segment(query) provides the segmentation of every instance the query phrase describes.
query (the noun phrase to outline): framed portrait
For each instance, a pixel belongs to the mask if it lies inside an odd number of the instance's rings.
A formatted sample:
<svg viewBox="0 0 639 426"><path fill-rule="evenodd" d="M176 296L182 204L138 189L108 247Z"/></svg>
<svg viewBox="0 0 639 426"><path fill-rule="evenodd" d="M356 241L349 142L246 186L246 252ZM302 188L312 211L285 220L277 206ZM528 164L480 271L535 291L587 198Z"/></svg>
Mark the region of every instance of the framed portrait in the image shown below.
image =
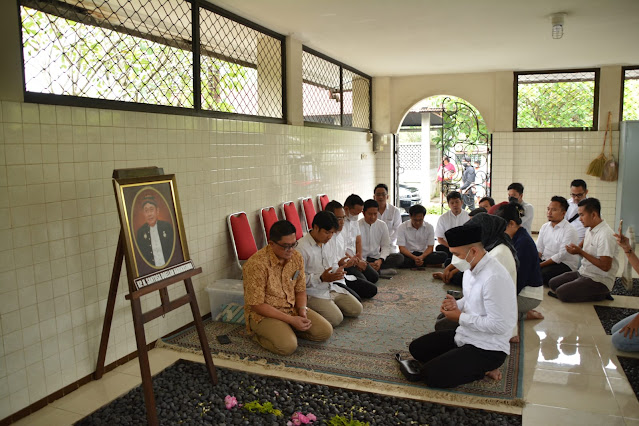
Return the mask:
<svg viewBox="0 0 639 426"><path fill-rule="evenodd" d="M119 213L125 241L125 257L128 271L137 288L156 282L180 272L186 269L192 269L182 219L176 184L175 175L161 175L159 176L118 179L113 179ZM173 270L173 274L167 273Z"/></svg>

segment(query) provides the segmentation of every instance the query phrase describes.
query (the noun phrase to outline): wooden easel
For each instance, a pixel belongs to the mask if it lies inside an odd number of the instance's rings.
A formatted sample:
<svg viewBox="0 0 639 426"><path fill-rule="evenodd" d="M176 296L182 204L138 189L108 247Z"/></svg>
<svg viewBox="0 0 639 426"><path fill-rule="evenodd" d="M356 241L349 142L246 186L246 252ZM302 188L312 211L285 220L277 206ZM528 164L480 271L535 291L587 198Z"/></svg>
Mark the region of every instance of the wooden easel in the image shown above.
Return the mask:
<svg viewBox="0 0 639 426"><path fill-rule="evenodd" d="M204 329L191 279L194 276L202 272L202 268L198 267L139 289L136 288L131 271L127 268L129 294L125 296L131 303L132 314L142 381L148 425L159 425L157 414L144 328L144 324L189 302L199 338L210 379L213 384L217 384L217 375ZM104 375L105 360L121 270L125 254L125 239L121 228L114 262L102 333L94 379L99 380ZM146 177L162 175L163 169L156 167L114 170L113 179L135 177ZM160 291L161 305L143 314L141 306L141 297L155 291ZM166 287L183 280L187 293L178 299L171 301Z"/></svg>

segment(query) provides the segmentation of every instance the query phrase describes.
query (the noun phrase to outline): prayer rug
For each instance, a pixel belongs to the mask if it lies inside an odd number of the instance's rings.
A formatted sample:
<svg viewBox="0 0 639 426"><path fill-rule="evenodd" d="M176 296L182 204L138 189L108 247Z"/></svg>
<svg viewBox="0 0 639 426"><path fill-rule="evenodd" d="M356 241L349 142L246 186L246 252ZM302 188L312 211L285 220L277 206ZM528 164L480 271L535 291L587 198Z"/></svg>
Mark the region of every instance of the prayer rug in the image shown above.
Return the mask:
<svg viewBox="0 0 639 426"><path fill-rule="evenodd" d="M339 326L335 328L332 336L328 341L319 343L300 339L295 353L288 356L279 356L264 349L247 334L244 326L205 320L205 328L212 353L223 357L255 361L264 360L269 364L281 365L317 372L412 387L425 387L424 385L408 382L401 373L394 356L398 351L404 357L409 357L408 346L413 339L432 331L439 308L449 286L445 286L432 278L432 269L424 271L403 270L391 280L380 279L378 283L378 294L372 299L363 301L364 311L358 318L348 318ZM498 381L484 379L441 392L471 395L483 403L522 406L523 353L520 349L524 335L521 331L521 344L511 344L511 353L501 367L502 379ZM193 327L158 341L157 346L183 351L201 353L197 331ZM231 344L220 344L215 337L219 335L226 335L230 338ZM452 397L453 401L460 399Z"/></svg>
<svg viewBox="0 0 639 426"><path fill-rule="evenodd" d="M333 424L358 424L389 425L483 424L506 425L521 425L523 419L517 415L496 413L477 409L446 406L440 404L382 395L271 377L224 368L217 368L218 384L212 385L204 364L191 361L180 360L153 377L153 386L159 423L163 425L281 425L294 423L293 418L300 420L294 424L306 423L318 425ZM76 426L101 425L146 425L146 413L142 390L139 386L75 423ZM342 421L336 421L335 416L340 416Z"/></svg>
<svg viewBox="0 0 639 426"><path fill-rule="evenodd" d="M614 325L618 322L627 317L638 312L639 310L630 308L623 308L606 306L594 305L594 308L601 323L603 327L606 332L606 334L611 335L611 330Z"/></svg>

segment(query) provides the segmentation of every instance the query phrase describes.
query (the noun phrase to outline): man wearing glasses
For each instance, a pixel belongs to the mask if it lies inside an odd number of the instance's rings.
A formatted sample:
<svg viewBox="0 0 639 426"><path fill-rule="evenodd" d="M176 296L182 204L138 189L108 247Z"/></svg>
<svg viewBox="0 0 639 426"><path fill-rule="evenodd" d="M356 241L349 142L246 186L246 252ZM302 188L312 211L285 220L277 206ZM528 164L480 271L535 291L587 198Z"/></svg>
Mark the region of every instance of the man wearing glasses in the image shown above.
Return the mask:
<svg viewBox="0 0 639 426"><path fill-rule="evenodd" d="M566 214L566 219L574 228L577 232L579 239L578 243L582 242L586 233L586 229L583 224L579 219L578 206L579 202L587 198L588 191L586 182L581 179L576 179L571 182L570 193L570 198L568 201L569 207Z"/></svg>
<svg viewBox="0 0 639 426"><path fill-rule="evenodd" d="M243 268L245 318L248 332L253 334L256 341L266 349L280 355L289 355L297 349L297 336L312 341L325 341L332 335L332 325L319 314L307 308L306 281L302 255L294 249L297 245L294 225L284 219L273 224L270 230L270 240L267 246L261 249L248 259Z"/></svg>

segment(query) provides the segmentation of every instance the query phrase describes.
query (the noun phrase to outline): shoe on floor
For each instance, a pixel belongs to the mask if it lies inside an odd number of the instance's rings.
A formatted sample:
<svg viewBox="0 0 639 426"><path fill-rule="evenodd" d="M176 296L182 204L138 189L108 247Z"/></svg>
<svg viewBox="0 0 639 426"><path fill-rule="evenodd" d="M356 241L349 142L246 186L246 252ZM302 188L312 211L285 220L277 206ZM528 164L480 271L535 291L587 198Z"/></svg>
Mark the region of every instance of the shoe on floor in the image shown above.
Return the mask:
<svg viewBox="0 0 639 426"><path fill-rule="evenodd" d="M380 269L379 274L379 275L392 276L397 275L397 271L398 270L389 268L387 269Z"/></svg>
<svg viewBox="0 0 639 426"><path fill-rule="evenodd" d="M554 298L558 299L558 296L552 291L548 291L548 296L550 296Z"/></svg>

